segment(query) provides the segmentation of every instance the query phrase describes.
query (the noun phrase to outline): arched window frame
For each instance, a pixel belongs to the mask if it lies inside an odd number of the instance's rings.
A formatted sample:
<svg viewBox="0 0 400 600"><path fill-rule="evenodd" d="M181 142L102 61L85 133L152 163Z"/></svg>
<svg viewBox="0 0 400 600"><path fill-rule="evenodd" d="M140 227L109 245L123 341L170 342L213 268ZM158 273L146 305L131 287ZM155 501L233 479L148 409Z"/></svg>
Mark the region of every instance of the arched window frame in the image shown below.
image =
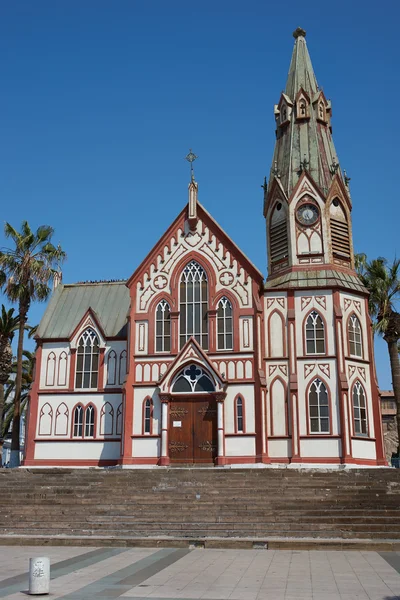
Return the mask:
<svg viewBox="0 0 400 600"><path fill-rule="evenodd" d="M106 386L116 386L117 368L117 355L115 350L111 349L108 353L107 358L107 379Z"/></svg>
<svg viewBox="0 0 400 600"><path fill-rule="evenodd" d="M170 305L164 298L156 305L155 312L155 352L159 353L171 351L171 312Z"/></svg>
<svg viewBox="0 0 400 600"><path fill-rule="evenodd" d="M172 392L175 394L207 394L215 391L215 382L209 373L199 365L195 363L190 363L180 370L174 378L171 387ZM189 389L181 391L174 390L176 384L180 379L184 379L187 383ZM210 390L203 390L197 389L199 382L205 377L210 383Z"/></svg>
<svg viewBox="0 0 400 600"><path fill-rule="evenodd" d="M110 402L106 401L101 408L100 413L100 427L99 431L101 436L107 437L113 435L114 431L114 408ZM106 430L106 420L107 414L110 418L111 424L110 428L111 432Z"/></svg>
<svg viewBox="0 0 400 600"><path fill-rule="evenodd" d="M72 415L72 421L71 428L72 426L71 437L74 438L82 438L84 430L84 406L80 403L73 408Z"/></svg>
<svg viewBox="0 0 400 600"><path fill-rule="evenodd" d="M96 432L97 412L96 408L92 402L89 402L86 406L81 403L75 405L72 411L71 438L76 439L92 439L96 438ZM93 426L92 428L88 421L88 415L92 416Z"/></svg>
<svg viewBox="0 0 400 600"><path fill-rule="evenodd" d="M224 296L219 299L217 306L217 342L216 346L218 351L234 350L233 314L233 307L232 303L228 297Z"/></svg>
<svg viewBox="0 0 400 600"><path fill-rule="evenodd" d="M348 346L349 355L353 357L359 358L363 359L363 338L361 322L357 315L354 313L350 313L347 324ZM354 326L354 323L358 323L359 331L357 332Z"/></svg>
<svg viewBox="0 0 400 600"><path fill-rule="evenodd" d="M327 341L326 337L327 331L325 320L321 313L314 309L312 309L304 318L303 332L304 346L304 355L318 355L322 356L327 354ZM323 351L317 351L317 342L321 341L323 339ZM322 327L317 327L317 318L320 317ZM307 329L310 318L311 320L311 325L314 327ZM319 331L323 331L323 337L317 336ZM313 345L312 351L309 351L309 346L308 342ZM308 331L313 333L314 335L308 335Z"/></svg>
<svg viewBox="0 0 400 600"><path fill-rule="evenodd" d="M356 380L352 387L352 394L351 394L353 418L353 433L355 437L369 437L368 404L365 388L359 380ZM364 402L364 406L362 406L362 398ZM362 396L360 393L362 390Z"/></svg>
<svg viewBox="0 0 400 600"><path fill-rule="evenodd" d="M52 435L53 427L53 409L50 403L46 402L41 408L39 418L38 436L44 436L49 437ZM44 427L43 422L46 415L46 413L45 409L48 410L47 415L49 418L50 423L49 430L50 431L43 432L42 429Z"/></svg>
<svg viewBox="0 0 400 600"><path fill-rule="evenodd" d="M99 386L100 368L100 340L99 336L93 327L86 327L77 340L76 353L75 380L75 389L86 389L97 390Z"/></svg>
<svg viewBox="0 0 400 600"><path fill-rule="evenodd" d="M271 433L271 438L274 437L280 438L284 437L289 436L289 418L288 395L288 391L287 384L282 377L276 375L269 385L269 400L270 410L269 417L270 415ZM280 434L276 434L273 412L274 412L274 398L273 394L274 388L274 384L278 381L282 384L284 392L285 404L284 410L285 426L285 432L283 436Z"/></svg>
<svg viewBox="0 0 400 600"><path fill-rule="evenodd" d="M179 333L180 347L181 349L192 335L204 350L208 350L209 345L208 340L208 279L206 271L195 259L185 265L180 277L179 294L180 317L179 324L180 331ZM196 298L196 286L198 290L198 298ZM198 286L194 285L198 282Z"/></svg>
<svg viewBox="0 0 400 600"><path fill-rule="evenodd" d="M287 356L287 350L286 329L285 318L281 311L274 309L268 317L267 324L268 346L268 354L269 358L283 358ZM281 321L282 328L281 329L281 333L280 338L281 336L283 355L281 356L272 352L272 343L271 326L271 322L272 318L276 313Z"/></svg>
<svg viewBox="0 0 400 600"><path fill-rule="evenodd" d="M245 402L244 398L242 394L238 394L234 400L234 413L235 433L240 434L244 434L246 430L245 421Z"/></svg>
<svg viewBox="0 0 400 600"><path fill-rule="evenodd" d="M122 435L123 425L123 408L122 401L117 408L116 419L116 435L118 436Z"/></svg>
<svg viewBox="0 0 400 600"><path fill-rule="evenodd" d="M142 435L152 435L153 431L153 403L151 397L147 397L143 400L142 409Z"/></svg>
<svg viewBox="0 0 400 600"><path fill-rule="evenodd" d="M331 404L330 391L328 386L322 378L316 377L311 381L307 387L306 395L307 417L307 423L308 435L313 436L328 436L332 434L332 423ZM314 386L316 386L317 398L318 403L311 405L310 402L310 395ZM322 386L325 388L327 396L327 403L325 404L321 403L321 399L320 394ZM324 420L328 418L328 429L322 426L322 420ZM318 431L312 426L312 422L317 422L318 426ZM317 412L311 409L317 405ZM321 412L321 407L328 407L324 408Z"/></svg>
<svg viewBox="0 0 400 600"><path fill-rule="evenodd" d="M55 383L56 369L57 360L56 362L56 355L54 351L51 351L47 357L46 368L45 383L46 387L54 387Z"/></svg>
<svg viewBox="0 0 400 600"><path fill-rule="evenodd" d="M85 408L84 415L84 433L83 438L96 438L96 410L95 406L90 402Z"/></svg>
<svg viewBox="0 0 400 600"><path fill-rule="evenodd" d="M55 424L54 435L57 436L68 436L69 424L69 411L67 406L65 402L61 402L58 406L56 410ZM58 420L60 416L64 416L66 420L65 426L65 430L59 431L59 424ZM61 410L62 407L62 412Z"/></svg>

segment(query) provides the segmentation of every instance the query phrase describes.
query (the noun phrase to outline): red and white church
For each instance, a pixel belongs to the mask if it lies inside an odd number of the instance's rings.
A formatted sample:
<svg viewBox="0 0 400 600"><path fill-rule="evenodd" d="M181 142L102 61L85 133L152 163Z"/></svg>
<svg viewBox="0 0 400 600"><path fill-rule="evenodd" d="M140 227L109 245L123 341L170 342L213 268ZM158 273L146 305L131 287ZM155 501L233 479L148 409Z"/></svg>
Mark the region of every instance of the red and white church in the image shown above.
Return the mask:
<svg viewBox="0 0 400 600"><path fill-rule="evenodd" d="M269 181L264 187L264 208L268 245L268 279L264 277L198 201L198 184L191 178L188 203L128 281L68 284L57 285L37 332L36 377L30 394L25 466L121 466L208 463L219 465L270 463L385 465L379 398L374 362L372 334L366 292L354 270L349 181L338 160L332 139L331 104L318 86L307 49L304 29L294 31L295 43L286 86L275 108L276 145Z"/></svg>

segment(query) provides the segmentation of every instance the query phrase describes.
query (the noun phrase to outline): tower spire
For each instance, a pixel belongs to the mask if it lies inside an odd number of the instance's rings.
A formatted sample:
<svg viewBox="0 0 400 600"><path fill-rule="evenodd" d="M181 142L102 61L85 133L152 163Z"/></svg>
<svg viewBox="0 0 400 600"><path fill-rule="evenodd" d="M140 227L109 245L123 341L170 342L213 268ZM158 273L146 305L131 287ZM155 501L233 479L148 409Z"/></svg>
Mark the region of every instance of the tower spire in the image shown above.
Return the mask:
<svg viewBox="0 0 400 600"><path fill-rule="evenodd" d="M343 178L332 137L331 128L331 103L326 98L323 91L319 88L307 47L305 30L299 27L292 33L295 40L285 90L281 95L279 102L275 107L276 135L275 151L272 163L270 182L272 183L274 176L274 172L278 171L280 175L280 180L286 195L290 196L302 172L306 170L319 187L323 194L327 194L336 173Z"/></svg>

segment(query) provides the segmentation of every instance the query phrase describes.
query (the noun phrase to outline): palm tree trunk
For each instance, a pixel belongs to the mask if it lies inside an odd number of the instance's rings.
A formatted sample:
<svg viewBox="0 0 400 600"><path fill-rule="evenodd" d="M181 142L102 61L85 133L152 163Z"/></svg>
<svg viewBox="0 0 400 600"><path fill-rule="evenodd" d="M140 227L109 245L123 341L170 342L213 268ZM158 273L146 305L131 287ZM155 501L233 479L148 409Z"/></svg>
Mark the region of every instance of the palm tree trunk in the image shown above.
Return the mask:
<svg viewBox="0 0 400 600"><path fill-rule="evenodd" d="M12 430L10 467L18 467L20 464L20 422L21 416L20 405L22 385L23 364L23 355L24 333L27 320L27 309L22 299L19 304L19 316L20 316L18 337L17 356L17 368L15 385L14 408Z"/></svg>
<svg viewBox="0 0 400 600"><path fill-rule="evenodd" d="M386 340L388 345L391 369L393 390L396 403L396 411L397 409L396 417L397 421L398 443L398 456L400 449L400 364L398 351L397 340Z"/></svg>

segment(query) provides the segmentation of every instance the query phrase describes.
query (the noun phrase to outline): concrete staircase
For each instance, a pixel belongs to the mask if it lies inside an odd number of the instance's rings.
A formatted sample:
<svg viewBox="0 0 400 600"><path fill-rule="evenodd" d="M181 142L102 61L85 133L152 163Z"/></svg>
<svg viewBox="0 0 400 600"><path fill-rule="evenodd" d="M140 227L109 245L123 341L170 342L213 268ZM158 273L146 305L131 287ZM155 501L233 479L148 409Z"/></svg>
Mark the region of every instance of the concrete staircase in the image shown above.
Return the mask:
<svg viewBox="0 0 400 600"><path fill-rule="evenodd" d="M0 512L0 544L41 544L183 546L190 544L218 547L308 547L400 549L400 471L394 469L326 470L264 469L190 469L87 470L81 469L0 470L1 507Z"/></svg>

